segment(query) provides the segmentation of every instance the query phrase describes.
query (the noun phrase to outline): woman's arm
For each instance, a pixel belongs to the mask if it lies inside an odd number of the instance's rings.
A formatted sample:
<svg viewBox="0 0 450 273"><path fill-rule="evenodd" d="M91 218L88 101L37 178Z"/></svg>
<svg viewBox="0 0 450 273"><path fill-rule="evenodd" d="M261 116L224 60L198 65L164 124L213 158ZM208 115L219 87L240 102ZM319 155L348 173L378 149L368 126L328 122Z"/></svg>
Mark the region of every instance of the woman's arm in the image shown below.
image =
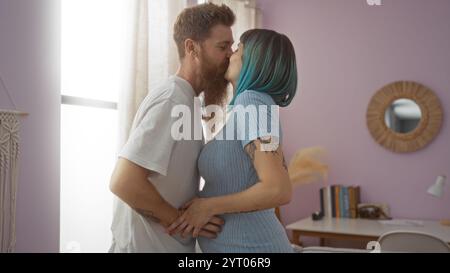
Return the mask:
<svg viewBox="0 0 450 273"><path fill-rule="evenodd" d="M177 233L183 231L184 236L192 232L195 237L198 231L208 220L213 215L218 215L228 213L246 212L271 208L286 204L290 202L292 194L292 189L281 147L279 145L276 149L269 151L264 151L260 148L273 140L265 138L254 140L245 146L245 150L252 160L254 166L260 181L248 189L238 193L216 197L195 199L186 205L187 209L184 214L171 225L168 230L172 233Z"/></svg>
<svg viewBox="0 0 450 273"><path fill-rule="evenodd" d="M272 208L286 204L290 202L292 194L292 189L287 169L282 150L280 145L275 151L262 151L261 146L266 143L270 143L271 139L258 139L251 142L245 146L245 150L252 160L260 181L246 190L238 193L222 196L210 198L208 202L211 209L211 214L216 214L244 212L267 209Z"/></svg>

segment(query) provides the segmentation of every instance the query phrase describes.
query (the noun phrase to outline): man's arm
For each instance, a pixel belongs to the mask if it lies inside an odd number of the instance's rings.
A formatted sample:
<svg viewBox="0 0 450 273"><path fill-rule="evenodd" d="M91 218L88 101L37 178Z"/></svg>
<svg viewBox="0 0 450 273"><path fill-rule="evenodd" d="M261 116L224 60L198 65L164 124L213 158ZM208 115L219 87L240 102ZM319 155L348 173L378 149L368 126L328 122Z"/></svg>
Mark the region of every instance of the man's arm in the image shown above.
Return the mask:
<svg viewBox="0 0 450 273"><path fill-rule="evenodd" d="M119 158L111 178L110 185L110 190L123 201L140 214L154 221L159 222L162 226L167 227L177 219L181 212L180 212L165 200L162 197L153 185L146 177L152 172L124 158ZM209 238L215 238L217 233L222 229L219 227L225 223L221 218L213 217L208 224L204 226L198 235Z"/></svg>
<svg viewBox="0 0 450 273"><path fill-rule="evenodd" d="M178 210L171 205L165 200L162 197L153 185L153 184L149 182L147 177L150 175L150 171L124 158L119 158L111 178L110 185L110 190L113 193L137 212L144 216L160 223L165 227L174 221L178 215Z"/></svg>

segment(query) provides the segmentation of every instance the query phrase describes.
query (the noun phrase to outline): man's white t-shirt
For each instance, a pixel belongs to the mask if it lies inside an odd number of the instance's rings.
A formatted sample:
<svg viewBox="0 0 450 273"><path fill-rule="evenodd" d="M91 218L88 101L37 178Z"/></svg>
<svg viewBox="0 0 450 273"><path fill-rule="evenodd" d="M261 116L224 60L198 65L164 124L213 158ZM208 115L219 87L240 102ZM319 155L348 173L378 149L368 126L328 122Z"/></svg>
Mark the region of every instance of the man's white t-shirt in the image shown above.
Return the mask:
<svg viewBox="0 0 450 273"><path fill-rule="evenodd" d="M147 178L155 187L164 199L177 209L195 196L199 186L199 176L197 166L197 159L203 145L203 140L174 140L171 134L172 126L181 117L172 117L171 112L174 106L183 105L184 109L190 108L192 131L194 130L194 111L200 113L200 109L196 109L194 102L195 92L188 82L178 76L172 76L161 85L154 90L151 90L140 106L134 120L128 141L120 152L119 156L154 172ZM115 206L112 226L113 238L113 244L110 251L115 252L195 252L195 240L175 238L165 233L163 228L160 224L147 219L136 212L119 198L115 198Z"/></svg>

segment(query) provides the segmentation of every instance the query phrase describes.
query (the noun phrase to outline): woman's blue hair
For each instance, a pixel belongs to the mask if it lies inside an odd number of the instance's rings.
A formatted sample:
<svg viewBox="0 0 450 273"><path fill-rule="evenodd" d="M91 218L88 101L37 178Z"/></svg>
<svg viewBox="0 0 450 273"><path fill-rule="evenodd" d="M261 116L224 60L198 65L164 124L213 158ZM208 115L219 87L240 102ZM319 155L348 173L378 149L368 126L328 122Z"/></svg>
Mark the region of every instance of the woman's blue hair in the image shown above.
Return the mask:
<svg viewBox="0 0 450 273"><path fill-rule="evenodd" d="M263 29L253 29L245 32L240 36L240 41L244 46L242 65L234 96L229 105L233 105L237 96L246 90L252 90L268 94L272 97L276 104L282 107L289 105L295 95L297 87L297 73L296 58L294 48L291 42L287 36L271 30Z"/></svg>

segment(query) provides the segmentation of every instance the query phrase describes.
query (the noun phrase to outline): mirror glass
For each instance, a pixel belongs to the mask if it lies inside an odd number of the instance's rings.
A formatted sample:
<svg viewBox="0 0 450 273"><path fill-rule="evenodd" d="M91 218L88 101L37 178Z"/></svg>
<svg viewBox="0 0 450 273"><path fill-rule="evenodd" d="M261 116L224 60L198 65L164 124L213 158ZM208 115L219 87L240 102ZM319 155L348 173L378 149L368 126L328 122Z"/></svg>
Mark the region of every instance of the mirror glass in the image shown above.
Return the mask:
<svg viewBox="0 0 450 273"><path fill-rule="evenodd" d="M397 133L409 133L416 129L416 128L420 122L422 115L420 107L416 103L416 102L410 99L397 99L386 109L385 116L385 122L386 126L392 130Z"/></svg>

